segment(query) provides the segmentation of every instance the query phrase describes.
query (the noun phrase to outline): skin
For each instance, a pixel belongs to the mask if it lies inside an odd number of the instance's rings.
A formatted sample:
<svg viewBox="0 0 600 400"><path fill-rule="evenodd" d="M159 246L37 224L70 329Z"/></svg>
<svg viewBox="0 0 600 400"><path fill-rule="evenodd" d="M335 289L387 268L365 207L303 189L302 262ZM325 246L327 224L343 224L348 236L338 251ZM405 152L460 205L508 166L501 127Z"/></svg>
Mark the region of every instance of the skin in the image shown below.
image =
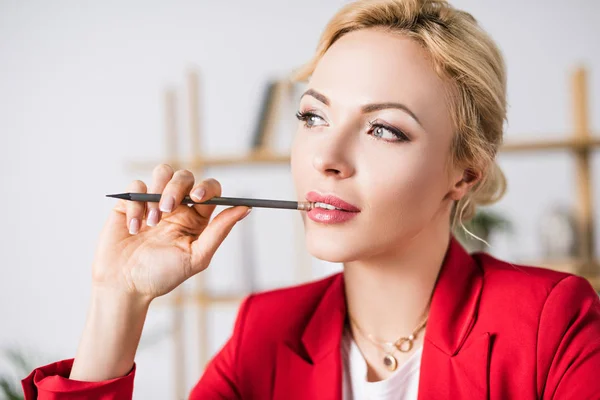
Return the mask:
<svg viewBox="0 0 600 400"><path fill-rule="evenodd" d="M247 215L250 209L242 206L225 209L211 220L215 205L176 206L187 193L197 202L221 195L221 184L212 178L196 183L193 174L186 170L175 171L168 165L162 164L154 168L152 184L149 191L144 182L138 180L131 183L127 191L145 193L162 193L160 208L157 204L124 201L120 200L110 214L101 232L92 267L92 287L90 304L85 326L69 379L84 381L101 381L125 375L131 370L149 306L152 300L171 291L192 276L206 269L215 252L236 223Z"/></svg>
<svg viewBox="0 0 600 400"><path fill-rule="evenodd" d="M337 225L326 225L312 221L303 213L308 249L316 258L343 263L348 312L363 330L383 340L392 341L411 332L425 310L449 240L449 218L452 202L464 196L476 180L462 181L464 169L446 167L453 130L445 100L446 87L433 71L424 51L408 38L376 30L365 30L347 34L335 43L319 62L309 83L310 88L329 98L327 106L310 94L301 99L300 110L311 109L323 119L313 118L316 126L309 129L301 121L294 140L291 163L294 182L299 201L311 190L334 194L359 207L362 212L353 220ZM236 223L249 214L249 207L230 207L212 218L215 205L178 206L185 194L200 202L221 195L221 185L215 178L196 182L192 173L186 170L174 171L168 164L155 167L150 186L141 181L132 182L126 192L163 193L159 210L158 204L120 201L110 213L100 235L92 268L92 286L89 310L70 378L83 381L101 381L125 375L131 370L151 300L170 292L190 277L207 269L215 252ZM352 330L367 363L369 381L385 378L389 373L380 367L382 357L378 349ZM367 122L375 120L402 130L409 142L390 142L397 139L386 129L378 129L376 138ZM366 103L397 102L411 110L418 122L407 111L395 108L362 113L361 109ZM401 364L411 353L397 357Z"/></svg>
<svg viewBox="0 0 600 400"><path fill-rule="evenodd" d="M309 93L301 97L299 112L311 112L317 115L300 122L292 147L292 173L299 200L305 200L305 194L312 190L325 194L331 193L360 208L361 212L354 219L338 224L322 224L303 216L307 246L310 253L319 259L343 263L348 313L363 331L389 342L410 334L424 315L449 241L451 205L462 197L476 181L464 182L464 169L448 167L453 129L446 96L448 87L435 73L425 51L413 39L375 29L350 32L335 42L319 61L308 83ZM382 364L383 352L353 328L352 333L368 365L368 380L374 381L386 378L391 374ZM390 108L364 113L362 109L367 103L399 103L409 109ZM369 121L381 122L404 133L409 141L401 141L387 128L371 128ZM393 353L401 365L411 353ZM413 349L422 344L422 332Z"/></svg>

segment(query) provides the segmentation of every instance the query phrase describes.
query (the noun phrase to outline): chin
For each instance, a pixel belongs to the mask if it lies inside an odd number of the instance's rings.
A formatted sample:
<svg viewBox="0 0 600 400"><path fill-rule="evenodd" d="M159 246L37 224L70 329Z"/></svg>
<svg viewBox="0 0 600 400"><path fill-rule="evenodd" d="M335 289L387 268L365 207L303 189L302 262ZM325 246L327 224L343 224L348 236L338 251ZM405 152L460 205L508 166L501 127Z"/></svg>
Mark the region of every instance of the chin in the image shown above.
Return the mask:
<svg viewBox="0 0 600 400"><path fill-rule="evenodd" d="M307 251L314 257L321 260L334 263L342 263L360 259L362 254L361 248L352 241L346 241L339 237L336 237L335 234L321 235L306 234L306 243Z"/></svg>

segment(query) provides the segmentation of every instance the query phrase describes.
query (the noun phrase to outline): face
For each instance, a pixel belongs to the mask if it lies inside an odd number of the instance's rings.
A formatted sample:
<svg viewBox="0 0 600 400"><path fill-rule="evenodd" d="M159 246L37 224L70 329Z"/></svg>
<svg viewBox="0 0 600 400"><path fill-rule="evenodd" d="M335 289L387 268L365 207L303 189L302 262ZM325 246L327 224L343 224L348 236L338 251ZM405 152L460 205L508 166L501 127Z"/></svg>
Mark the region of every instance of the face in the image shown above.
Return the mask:
<svg viewBox="0 0 600 400"><path fill-rule="evenodd" d="M345 262L393 254L406 242L435 225L449 228L449 218L452 201L464 196L466 188L457 184L463 173L458 169L448 170L453 129L446 99L446 86L434 71L425 51L413 40L399 35L371 29L350 32L335 42L319 61L308 83L308 90L299 103L299 121L291 152L291 167L298 200L309 201L319 200L315 195L332 195L356 207L360 212L334 211L315 209L308 213L302 212L308 250L314 257L332 262Z"/></svg>

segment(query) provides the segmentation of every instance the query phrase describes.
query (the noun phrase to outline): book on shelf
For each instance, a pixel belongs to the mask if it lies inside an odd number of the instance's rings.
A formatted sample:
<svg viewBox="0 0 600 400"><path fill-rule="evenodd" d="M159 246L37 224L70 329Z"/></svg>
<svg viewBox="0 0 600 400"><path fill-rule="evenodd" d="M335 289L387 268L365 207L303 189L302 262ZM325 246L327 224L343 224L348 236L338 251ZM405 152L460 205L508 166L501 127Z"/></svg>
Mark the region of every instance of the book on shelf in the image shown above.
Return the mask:
<svg viewBox="0 0 600 400"><path fill-rule="evenodd" d="M289 84L282 80L270 79L267 84L264 91L258 118L254 132L251 147L252 151L258 151L266 148L271 144L279 123L281 117L282 109L285 104L286 95L288 94Z"/></svg>

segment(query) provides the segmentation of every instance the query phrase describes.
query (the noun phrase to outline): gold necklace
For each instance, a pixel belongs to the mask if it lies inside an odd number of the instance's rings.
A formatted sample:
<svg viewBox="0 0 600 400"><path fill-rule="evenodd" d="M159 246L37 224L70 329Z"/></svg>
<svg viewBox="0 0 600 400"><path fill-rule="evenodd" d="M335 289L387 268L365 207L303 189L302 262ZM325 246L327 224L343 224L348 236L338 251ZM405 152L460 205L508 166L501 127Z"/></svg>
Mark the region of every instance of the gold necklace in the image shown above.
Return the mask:
<svg viewBox="0 0 600 400"><path fill-rule="evenodd" d="M381 349L385 354L382 362L389 371L396 371L398 364L397 360L392 353L396 350L405 353L410 351L412 349L414 340L417 338L417 334L424 328L427 322L428 317L427 314L424 318L408 337L401 337L394 342L379 341L371 334L366 334L356 323L352 317L348 314L350 320L359 333Z"/></svg>

